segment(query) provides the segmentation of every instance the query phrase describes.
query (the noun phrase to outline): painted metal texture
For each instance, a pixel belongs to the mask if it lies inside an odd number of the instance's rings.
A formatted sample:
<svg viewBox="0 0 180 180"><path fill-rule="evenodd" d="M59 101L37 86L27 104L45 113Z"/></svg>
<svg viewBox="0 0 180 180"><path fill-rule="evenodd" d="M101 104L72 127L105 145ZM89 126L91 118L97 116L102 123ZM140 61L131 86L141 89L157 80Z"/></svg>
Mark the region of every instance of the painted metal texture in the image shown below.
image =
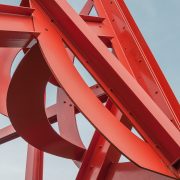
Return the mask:
<svg viewBox="0 0 180 180"><path fill-rule="evenodd" d="M180 179L180 106L161 70L131 15L123 0L88 0L78 15L66 0L23 0L20 6L0 5L0 113L8 117L12 124L0 130L0 144L2 145L19 137L23 138L28 144L25 180L43 180L43 152L73 160L79 169L76 180L102 179L121 179L125 180L138 179L147 180L152 179L161 180ZM76 115L81 112L95 128L95 132L88 149L84 146L77 126ZM96 81L95 85L89 87L79 73L73 64L76 57ZM47 108L45 106L47 82L55 85L58 89L56 103ZM22 51L24 55L20 63L11 77L11 68L15 58ZM125 163L118 160L125 155L131 162ZM50 124L58 123L59 133L54 130ZM90 16L92 8L96 8L97 16ZM133 133L131 129L136 129L142 138Z"/></svg>

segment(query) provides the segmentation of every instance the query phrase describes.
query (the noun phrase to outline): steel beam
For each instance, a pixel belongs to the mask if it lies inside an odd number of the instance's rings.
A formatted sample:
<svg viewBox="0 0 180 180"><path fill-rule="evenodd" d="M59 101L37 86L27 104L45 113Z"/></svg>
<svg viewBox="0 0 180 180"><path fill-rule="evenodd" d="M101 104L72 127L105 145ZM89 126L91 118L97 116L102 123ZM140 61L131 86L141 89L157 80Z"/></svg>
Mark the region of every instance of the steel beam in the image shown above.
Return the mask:
<svg viewBox="0 0 180 180"><path fill-rule="evenodd" d="M0 27L0 39L1 39L0 43L0 47L25 47L32 39L37 37L39 34L38 32L34 32L33 21L31 16L34 10L31 8L20 7L5 5L0 5L0 22L1 20Z"/></svg>
<svg viewBox="0 0 180 180"><path fill-rule="evenodd" d="M109 167L112 163L116 163L118 162L121 155L121 153L113 146L96 130L92 139L92 140L84 157L80 169L76 178L77 180L86 179L95 179L99 180L104 179L106 178L106 174L109 168ZM130 129L131 129L132 126L127 122L122 114L117 108L116 105L115 107L109 99L107 103L106 102L106 107L110 112L116 116L116 118L120 120L123 124Z"/></svg>
<svg viewBox="0 0 180 180"><path fill-rule="evenodd" d="M137 166L130 162L126 162L128 163L114 163L110 166L108 171L107 172L106 180L120 180L118 179L125 180L132 180L136 179L141 180L150 180L148 179L157 180L173 180L173 178L172 178L155 173L154 173L150 171L145 170Z"/></svg>
<svg viewBox="0 0 180 180"><path fill-rule="evenodd" d="M99 12L100 15L106 17L107 20L108 18L109 26L113 27L114 37L112 41L112 45L115 50L115 53L119 56L119 60L122 61L120 57L124 55L124 59L126 59L131 70L130 72L136 79L143 88L151 97L174 124L180 130L180 124L179 120L180 118L180 114L177 100L174 95L171 89L155 59L143 37L132 17L129 12L123 0L117 0L111 1L107 0L103 1L97 1L95 0L94 3Z"/></svg>
<svg viewBox="0 0 180 180"><path fill-rule="evenodd" d="M11 14L25 16L31 16L34 10L34 9L27 7L14 6L2 4L0 4L0 13Z"/></svg>
<svg viewBox="0 0 180 180"><path fill-rule="evenodd" d="M43 180L43 154L44 156L43 152L37 149L30 145L28 145L27 157L26 168L25 180Z"/></svg>

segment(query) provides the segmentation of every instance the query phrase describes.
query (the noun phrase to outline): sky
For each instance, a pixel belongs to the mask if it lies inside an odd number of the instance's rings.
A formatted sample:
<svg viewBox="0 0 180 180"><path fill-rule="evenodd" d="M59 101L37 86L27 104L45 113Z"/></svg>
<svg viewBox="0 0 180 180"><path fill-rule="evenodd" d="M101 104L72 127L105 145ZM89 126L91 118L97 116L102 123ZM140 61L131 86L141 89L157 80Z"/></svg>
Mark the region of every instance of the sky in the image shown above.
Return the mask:
<svg viewBox="0 0 180 180"><path fill-rule="evenodd" d="M180 25L179 21L180 17L180 1L178 0L125 0L125 1L135 20L149 46L166 77L178 100L180 100L180 47ZM27 143L21 138L9 142L0 146L0 177L4 180L24 180L24 176L26 159L26 155ZM78 170L71 160L56 157L45 153L44 176L44 180L70 180L75 179ZM94 129L84 117L80 113L76 118L81 137L86 147L87 147L93 134ZM52 85L48 84L46 89L47 95L46 106L49 106L55 102L57 89ZM96 82L89 75L80 63L76 59L75 66L88 84L88 85L92 85ZM68 1L78 13L86 0L68 0ZM9 124L8 119L0 114L0 128L2 128ZM12 68L12 74L23 56L22 52L17 56ZM0 0L1 3L16 5L21 1L18 0ZM57 129L57 124L53 125L55 130ZM123 161L125 161L124 157Z"/></svg>

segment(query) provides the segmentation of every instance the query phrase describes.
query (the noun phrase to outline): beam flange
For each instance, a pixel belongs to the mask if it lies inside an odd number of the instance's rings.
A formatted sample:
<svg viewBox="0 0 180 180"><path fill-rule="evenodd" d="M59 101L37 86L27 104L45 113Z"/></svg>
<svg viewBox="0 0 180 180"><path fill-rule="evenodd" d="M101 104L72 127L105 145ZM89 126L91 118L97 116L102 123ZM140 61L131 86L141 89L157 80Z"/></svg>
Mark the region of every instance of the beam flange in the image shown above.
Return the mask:
<svg viewBox="0 0 180 180"><path fill-rule="evenodd" d="M27 16L31 16L34 11L34 10L35 9L26 7L18 6L14 6L10 5L0 4L0 13L4 13L13 14Z"/></svg>

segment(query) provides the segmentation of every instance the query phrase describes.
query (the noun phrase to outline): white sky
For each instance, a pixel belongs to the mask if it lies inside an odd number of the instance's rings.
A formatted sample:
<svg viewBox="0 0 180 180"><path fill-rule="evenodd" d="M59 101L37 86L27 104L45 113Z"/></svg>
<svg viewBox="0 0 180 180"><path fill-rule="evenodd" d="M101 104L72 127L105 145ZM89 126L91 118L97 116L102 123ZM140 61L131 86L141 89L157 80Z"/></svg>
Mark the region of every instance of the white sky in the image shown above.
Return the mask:
<svg viewBox="0 0 180 180"><path fill-rule="evenodd" d="M177 98L180 99L180 83L179 79L180 75L180 20L180 0L146 0L142 1L136 0L125 0L129 8L139 27L150 47L171 86L176 95ZM27 144L20 138L0 146L0 178L3 180L24 180L25 165L26 157L26 150ZM45 153L44 180L70 180L75 179L78 170L72 161L61 158L56 157ZM78 115L77 121L79 130L84 142L87 147L93 134L94 129L82 115ZM47 105L53 104L55 101L56 95L55 97L56 88L48 84L47 90L48 94L47 99ZM76 62L76 66L84 76L87 82L91 85L94 83L93 79L89 77L87 73L81 65L80 63ZM77 11L80 11L85 1L86 0L68 0ZM0 128L4 127L9 123L7 119L0 115ZM0 0L0 3L7 3L15 5L20 1L18 0ZM15 66L12 68L14 69L20 58L23 55L21 54L17 58Z"/></svg>

